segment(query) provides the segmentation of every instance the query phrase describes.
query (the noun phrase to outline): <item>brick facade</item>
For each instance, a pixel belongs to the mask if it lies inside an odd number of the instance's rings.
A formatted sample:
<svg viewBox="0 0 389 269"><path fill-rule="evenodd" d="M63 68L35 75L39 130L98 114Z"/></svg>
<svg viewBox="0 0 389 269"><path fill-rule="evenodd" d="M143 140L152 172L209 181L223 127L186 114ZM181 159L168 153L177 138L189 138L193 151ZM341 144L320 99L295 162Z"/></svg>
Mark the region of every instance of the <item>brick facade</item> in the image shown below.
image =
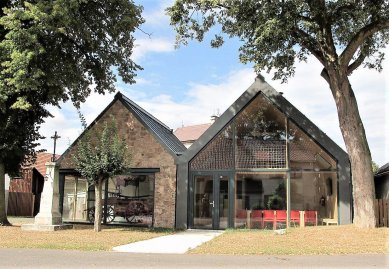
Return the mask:
<svg viewBox="0 0 389 269"><path fill-rule="evenodd" d="M116 100L113 104L98 120L91 128L100 128L105 121L110 121L110 115L114 116L119 130L120 137L124 138L127 142L131 156L131 168L159 168L160 172L155 174L154 209L154 227L174 228L175 222L175 204L176 182L176 165L173 157L150 132L123 104L120 100ZM73 169L72 155L78 144L74 144L68 152L66 152L60 162L60 169Z"/></svg>

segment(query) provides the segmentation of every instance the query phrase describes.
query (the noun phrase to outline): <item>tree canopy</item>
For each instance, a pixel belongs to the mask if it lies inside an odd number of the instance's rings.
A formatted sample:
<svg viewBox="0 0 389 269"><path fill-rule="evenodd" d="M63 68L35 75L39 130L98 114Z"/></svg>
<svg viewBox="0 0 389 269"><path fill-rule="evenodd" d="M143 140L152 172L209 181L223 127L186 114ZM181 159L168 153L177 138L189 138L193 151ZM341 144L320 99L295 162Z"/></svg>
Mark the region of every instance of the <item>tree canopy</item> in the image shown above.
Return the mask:
<svg viewBox="0 0 389 269"><path fill-rule="evenodd" d="M125 140L120 138L117 126L115 119L111 115L111 120L103 122L101 127L99 129L96 125L91 129L87 129L85 119L81 116L84 132L82 136L75 146L77 148L74 158L76 169L82 176L86 178L91 185L97 184L100 179L104 179L105 180L129 168L129 162L131 157L128 151L128 147Z"/></svg>
<svg viewBox="0 0 389 269"><path fill-rule="evenodd" d="M280 79L284 82L295 73L295 61L305 61L309 55L313 55L323 66L321 76L327 81L337 108L339 123L351 164L353 193L354 223L361 227L375 227L375 210L374 203L375 195L371 155L362 121L360 117L356 98L348 77L360 66L382 70L382 61L384 57L382 50L389 42L389 0L368 1L364 0L300 0L278 1L254 0L176 0L172 7L166 9L177 34L177 44L187 44L188 40L203 40L206 32L210 31L212 27L217 25L220 32L211 41L212 48L222 46L225 37L236 37L241 40L240 59L243 63L253 63L256 71L266 70L267 72L274 71L274 79Z"/></svg>
<svg viewBox="0 0 389 269"><path fill-rule="evenodd" d="M59 106L61 102L71 100L77 108L92 91L104 94L115 90L116 73L127 83L133 83L137 71L142 68L131 60L134 41L133 33L144 21L141 15L142 7L135 5L132 0L109 0L105 1L89 0L55 0L51 1L37 0L26 1L22 0L1 0L0 6L0 163L8 172L11 158L13 168L17 167L26 155L32 152L40 136L39 125L51 114L47 110L47 105ZM4 202L0 196L0 223L5 215L2 206ZM0 185L2 185L5 177L0 174Z"/></svg>
<svg viewBox="0 0 389 269"><path fill-rule="evenodd" d="M362 64L370 68L382 69L381 63L385 54L379 51L389 42L389 0L374 1L352 0L329 1L321 0L265 1L253 0L177 0L172 7L166 9L171 17L171 22L177 33L177 44L187 44L188 40L195 39L202 41L206 32L216 25L221 25L221 34L216 34L211 43L212 48L222 46L225 37L238 37L243 43L240 49L240 60L244 63L253 62L257 71L275 69L274 78L285 81L294 74L295 69L294 65L296 60L305 61L308 55L314 55L326 68L328 63L335 62L347 69L347 75L351 73Z"/></svg>

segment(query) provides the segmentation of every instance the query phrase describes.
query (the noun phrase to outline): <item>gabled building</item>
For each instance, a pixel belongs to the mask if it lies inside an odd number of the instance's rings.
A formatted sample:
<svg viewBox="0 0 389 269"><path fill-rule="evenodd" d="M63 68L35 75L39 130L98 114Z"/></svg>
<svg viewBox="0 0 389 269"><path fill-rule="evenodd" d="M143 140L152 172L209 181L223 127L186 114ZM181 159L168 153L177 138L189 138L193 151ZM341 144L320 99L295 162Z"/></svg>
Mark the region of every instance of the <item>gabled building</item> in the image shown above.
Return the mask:
<svg viewBox="0 0 389 269"><path fill-rule="evenodd" d="M176 228L203 228L222 229L230 227L251 227L255 225L265 227L270 223L274 228L281 224L285 224L287 217L297 214L294 221L305 225L304 213L314 213L317 222L343 224L352 222L352 191L349 159L346 153L313 123L259 76L254 82L179 159L177 178L177 195Z"/></svg>
<svg viewBox="0 0 389 269"><path fill-rule="evenodd" d="M183 143L186 148L189 148L206 130L213 124L211 123L206 123L204 124L199 124L187 126L183 126L178 128L174 131L174 135Z"/></svg>
<svg viewBox="0 0 389 269"><path fill-rule="evenodd" d="M386 164L379 168L375 175L374 174L375 187L376 195L376 199L389 199L389 163L386 163Z"/></svg>
<svg viewBox="0 0 389 269"><path fill-rule="evenodd" d="M44 152L37 153L35 162L30 165L21 168L19 176L11 178L9 185L8 215L17 216L34 216L38 214L40 207L41 193L43 189L44 181L44 177L46 174L46 170L45 163L51 161L53 154ZM58 154L55 158L59 158Z"/></svg>
<svg viewBox="0 0 389 269"><path fill-rule="evenodd" d="M176 191L176 163L178 158L186 149L183 145L174 135L171 129L132 101L119 92L110 104L90 125L87 130L100 128L105 121L109 121L112 115L115 119L121 136L127 143L131 156L131 170L124 174L110 179L105 186L105 223L125 223L161 227L174 227L175 223ZM60 188L60 200L63 220L72 222L93 221L94 215L94 186L89 186L86 179L81 177L76 171L72 156L77 147L79 137L61 157L58 162L59 166Z"/></svg>
<svg viewBox="0 0 389 269"><path fill-rule="evenodd" d="M250 87L187 149L173 133L171 129L122 94L117 94L114 99L87 129L97 129L112 115L116 119L121 137L125 138L132 154L131 170L111 179L105 184L104 210L104 222L160 227L222 229L231 227L264 228L276 228L288 225L315 225L324 223L347 224L352 222L352 205L350 164L347 154L324 133L259 76ZM94 215L94 189L76 171L72 158L80 137L69 148L58 161L60 182L60 201L64 221L76 222L92 220Z"/></svg>

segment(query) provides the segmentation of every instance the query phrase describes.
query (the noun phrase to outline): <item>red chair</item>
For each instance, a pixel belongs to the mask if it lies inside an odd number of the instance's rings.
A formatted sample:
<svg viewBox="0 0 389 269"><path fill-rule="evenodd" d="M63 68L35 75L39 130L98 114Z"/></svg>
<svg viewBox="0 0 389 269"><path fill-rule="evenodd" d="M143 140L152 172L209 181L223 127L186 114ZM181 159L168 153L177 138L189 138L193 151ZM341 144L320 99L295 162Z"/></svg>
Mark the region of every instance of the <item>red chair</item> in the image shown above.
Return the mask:
<svg viewBox="0 0 389 269"><path fill-rule="evenodd" d="M262 213L262 228L265 228L266 223L270 223L272 224L272 228L275 229L275 211L273 210L263 210Z"/></svg>
<svg viewBox="0 0 389 269"><path fill-rule="evenodd" d="M300 227L300 211L296 210L291 210L290 222L294 224L294 226L295 226L297 222Z"/></svg>
<svg viewBox="0 0 389 269"><path fill-rule="evenodd" d="M260 210L253 210L251 211L250 220L250 228L259 228L261 226L262 222L262 211Z"/></svg>
<svg viewBox="0 0 389 269"><path fill-rule="evenodd" d="M243 226L243 227L247 225L247 210L243 209L238 209L236 210L235 227L237 227L238 228Z"/></svg>
<svg viewBox="0 0 389 269"><path fill-rule="evenodd" d="M275 210L275 228L277 228L277 224L280 223L285 223L285 227L286 226L287 218L287 211L285 210Z"/></svg>
<svg viewBox="0 0 389 269"><path fill-rule="evenodd" d="M317 211L304 211L304 222L305 226L308 224L315 225L316 227L318 222L317 217Z"/></svg>

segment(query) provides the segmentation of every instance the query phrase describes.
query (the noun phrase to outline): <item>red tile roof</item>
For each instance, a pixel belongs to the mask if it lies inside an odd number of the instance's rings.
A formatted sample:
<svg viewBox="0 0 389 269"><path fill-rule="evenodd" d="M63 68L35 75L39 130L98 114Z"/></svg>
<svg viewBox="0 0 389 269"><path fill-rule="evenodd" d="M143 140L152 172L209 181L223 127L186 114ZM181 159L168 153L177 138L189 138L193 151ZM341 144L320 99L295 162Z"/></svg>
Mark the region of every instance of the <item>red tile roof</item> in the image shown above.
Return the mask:
<svg viewBox="0 0 389 269"><path fill-rule="evenodd" d="M53 155L52 153L44 152L39 152L37 154L35 163L27 167L23 167L26 168L33 168L33 167L37 169L41 175L45 176L46 172L46 168L45 164L48 162L50 162ZM56 161L61 155L56 154Z"/></svg>
<svg viewBox="0 0 389 269"><path fill-rule="evenodd" d="M174 131L174 133L178 139L182 142L191 142L195 141L213 124L209 123L206 123L208 124L202 124L187 126L182 127L178 128Z"/></svg>

